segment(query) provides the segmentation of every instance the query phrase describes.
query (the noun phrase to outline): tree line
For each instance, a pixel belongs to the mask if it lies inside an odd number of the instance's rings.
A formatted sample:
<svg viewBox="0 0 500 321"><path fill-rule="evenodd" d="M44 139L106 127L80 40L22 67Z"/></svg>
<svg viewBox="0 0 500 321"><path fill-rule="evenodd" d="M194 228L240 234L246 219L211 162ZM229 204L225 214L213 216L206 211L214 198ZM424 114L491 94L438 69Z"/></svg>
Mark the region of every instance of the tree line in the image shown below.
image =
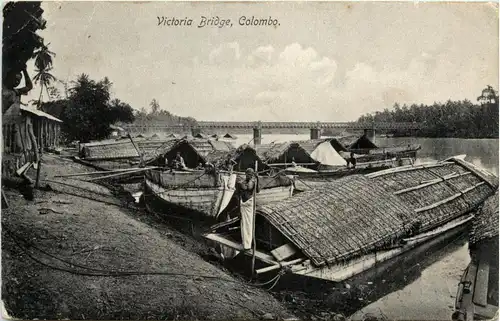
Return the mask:
<svg viewBox="0 0 500 321"><path fill-rule="evenodd" d="M431 105L418 104L406 105L401 105L396 103L391 110L387 109L373 113L361 116L357 121L362 123L371 122L416 122L421 124L422 128L414 132L402 130L397 130L387 131L386 134L392 134L396 136L443 137L472 138L498 138L499 132L499 109L498 92L494 90L492 86L487 86L477 99L478 103L475 104L469 100L455 101L448 100L446 103L435 103Z"/></svg>
<svg viewBox="0 0 500 321"><path fill-rule="evenodd" d="M197 120L191 117L183 117L175 115L166 110L161 109L159 102L154 98L149 105L150 109L149 112L144 106L139 110L135 112L135 120L134 125L144 126L165 125L181 125L189 127L197 124Z"/></svg>

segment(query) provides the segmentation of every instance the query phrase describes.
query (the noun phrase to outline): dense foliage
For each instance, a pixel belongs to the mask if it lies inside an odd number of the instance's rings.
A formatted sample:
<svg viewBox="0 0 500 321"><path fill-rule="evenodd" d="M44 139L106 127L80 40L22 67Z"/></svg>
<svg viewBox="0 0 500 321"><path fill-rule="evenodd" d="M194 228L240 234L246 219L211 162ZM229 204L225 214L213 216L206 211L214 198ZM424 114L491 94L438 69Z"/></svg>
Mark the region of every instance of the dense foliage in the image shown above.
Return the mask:
<svg viewBox="0 0 500 321"><path fill-rule="evenodd" d="M391 133L397 136L414 135L422 137L449 137L472 138L493 138L498 137L499 133L498 129L499 125L499 112L498 93L489 85L477 99L480 104L475 104L468 100L458 101L452 101L450 100L445 103L435 103L431 105L415 104L408 106L406 105L400 106L397 102L391 110L387 109L381 112L377 112L361 116L357 122L416 122L422 124L422 129L412 133L404 131L392 131Z"/></svg>
<svg viewBox="0 0 500 321"><path fill-rule="evenodd" d="M43 42L43 38L36 34L37 30L45 29L46 21L42 18L43 10L40 2L8 2L3 9L3 24L2 47L2 67L3 72L2 76L5 77L5 73L9 71L19 72L25 68L27 61L35 56L35 50L40 49L44 46ZM45 61L41 55L40 60Z"/></svg>
<svg viewBox="0 0 500 321"><path fill-rule="evenodd" d="M69 97L66 99L47 102L42 104L42 109L47 112L59 118L63 121L62 128L62 133L67 141L77 140L84 142L108 138L111 133L110 125L119 122L133 122L135 117L131 106L117 99L110 101L110 89L112 85L110 81L106 78L100 81L91 80L88 76L83 74L74 82L74 86L69 89Z"/></svg>
<svg viewBox="0 0 500 321"><path fill-rule="evenodd" d="M145 126L164 125L183 125L188 127L191 126L196 125L197 121L193 118L189 117L183 117L177 116L165 110L162 110L157 100L153 99L151 103L150 102L151 111L147 112L145 108L143 108L135 113L135 125Z"/></svg>

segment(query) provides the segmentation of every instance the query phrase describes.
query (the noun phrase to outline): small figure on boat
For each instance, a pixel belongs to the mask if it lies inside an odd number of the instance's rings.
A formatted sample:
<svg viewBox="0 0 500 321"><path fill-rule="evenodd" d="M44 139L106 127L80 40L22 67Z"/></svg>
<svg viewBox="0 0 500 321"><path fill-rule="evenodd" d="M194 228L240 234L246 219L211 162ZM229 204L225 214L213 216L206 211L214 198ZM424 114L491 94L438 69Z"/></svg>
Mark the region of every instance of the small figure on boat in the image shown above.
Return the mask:
<svg viewBox="0 0 500 321"><path fill-rule="evenodd" d="M241 180L237 183L237 187L239 194L240 199L241 229L241 234L243 246L245 251L249 250L251 249L253 234L254 206L254 191L257 185L257 183L254 170L252 168L248 168L245 172L245 179Z"/></svg>
<svg viewBox="0 0 500 321"><path fill-rule="evenodd" d="M187 168L185 164L184 160L180 153L181 152L177 152L176 156L173 162L173 166L174 168L179 170L183 170Z"/></svg>
<svg viewBox="0 0 500 321"><path fill-rule="evenodd" d="M205 168L203 164L200 162L197 167L196 169L201 170Z"/></svg>
<svg viewBox="0 0 500 321"><path fill-rule="evenodd" d="M353 170L355 167L356 169L356 159L353 152L350 153L350 157L347 161L347 166L349 169L350 165L351 163L352 165Z"/></svg>
<svg viewBox="0 0 500 321"><path fill-rule="evenodd" d="M234 160L231 154L228 154L224 164L224 168L229 171L233 171L234 166L237 164Z"/></svg>
<svg viewBox="0 0 500 321"><path fill-rule="evenodd" d="M293 167L297 167L297 163L296 165L295 159L296 158L292 157L292 165Z"/></svg>

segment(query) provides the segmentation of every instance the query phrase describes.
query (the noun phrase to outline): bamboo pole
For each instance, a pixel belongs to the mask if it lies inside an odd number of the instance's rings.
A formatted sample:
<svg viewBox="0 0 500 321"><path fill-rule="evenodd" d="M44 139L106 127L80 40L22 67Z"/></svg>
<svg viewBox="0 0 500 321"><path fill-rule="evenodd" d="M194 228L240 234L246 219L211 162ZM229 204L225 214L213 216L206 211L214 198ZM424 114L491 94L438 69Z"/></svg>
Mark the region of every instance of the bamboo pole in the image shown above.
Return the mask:
<svg viewBox="0 0 500 321"><path fill-rule="evenodd" d="M257 172L258 163L259 162L255 161L255 166L256 184L254 185L253 194L253 214L252 235L253 244L252 263L252 277L254 277L256 272L255 269L255 263L256 243L255 233L256 217L256 193L258 181Z"/></svg>
<svg viewBox="0 0 500 321"><path fill-rule="evenodd" d="M132 143L138 154L140 158L140 161L139 166L143 166L144 163L143 154L136 145L131 136L129 132L128 135L128 137Z"/></svg>
<svg viewBox="0 0 500 321"><path fill-rule="evenodd" d="M60 175L52 176L55 178L69 177L78 176L84 176L100 174L112 174L122 172L126 172L141 169L156 169L159 167L150 167L146 168L133 168L119 169L103 171L87 172L68 174L64 175Z"/></svg>
<svg viewBox="0 0 500 321"><path fill-rule="evenodd" d="M275 270L280 268L283 267L300 263L304 261L306 259L302 258L299 258L294 260L286 262L280 262L280 264L273 265L257 270L256 271L257 274L260 274Z"/></svg>
<svg viewBox="0 0 500 321"><path fill-rule="evenodd" d="M122 172L110 175L103 176L97 177L92 178L86 181L91 181L108 178L115 177L123 175L136 173L144 171L150 170L150 168L140 168L142 169L133 170L125 172Z"/></svg>

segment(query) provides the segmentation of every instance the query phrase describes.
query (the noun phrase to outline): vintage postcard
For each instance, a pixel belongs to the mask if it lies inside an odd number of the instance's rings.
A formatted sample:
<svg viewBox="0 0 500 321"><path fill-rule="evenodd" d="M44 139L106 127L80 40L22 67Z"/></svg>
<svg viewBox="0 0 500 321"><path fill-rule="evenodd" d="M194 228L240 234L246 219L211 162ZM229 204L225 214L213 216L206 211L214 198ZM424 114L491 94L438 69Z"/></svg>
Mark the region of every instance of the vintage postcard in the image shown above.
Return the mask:
<svg viewBox="0 0 500 321"><path fill-rule="evenodd" d="M499 28L498 2L340 2L292 1L282 2L18 1L3 3L2 60L2 316L7 319L94 320L481 320L498 318Z"/></svg>

